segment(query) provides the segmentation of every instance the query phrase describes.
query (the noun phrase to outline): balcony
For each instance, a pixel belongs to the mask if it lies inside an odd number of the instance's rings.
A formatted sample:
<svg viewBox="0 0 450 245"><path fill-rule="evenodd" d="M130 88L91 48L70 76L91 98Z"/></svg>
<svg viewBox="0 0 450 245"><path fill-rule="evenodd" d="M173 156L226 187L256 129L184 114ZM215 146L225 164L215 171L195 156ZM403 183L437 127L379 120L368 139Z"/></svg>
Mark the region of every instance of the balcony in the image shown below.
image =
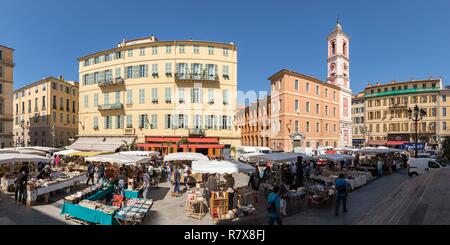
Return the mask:
<svg viewBox="0 0 450 245"><path fill-rule="evenodd" d="M371 98L389 96L395 96L409 94L422 93L439 92L440 90L440 88L436 87L434 88L416 88L406 89L391 91L381 92L377 92L365 95L365 98Z"/></svg>
<svg viewBox="0 0 450 245"><path fill-rule="evenodd" d="M189 136L192 137L204 137L206 136L206 132L205 129L197 128L191 128L193 129L189 129Z"/></svg>
<svg viewBox="0 0 450 245"><path fill-rule="evenodd" d="M126 128L124 131L124 135L135 135L135 129L133 128Z"/></svg>
<svg viewBox="0 0 450 245"><path fill-rule="evenodd" d="M210 74L195 74L175 73L175 80L178 81L204 81L219 82L219 77L218 75Z"/></svg>
<svg viewBox="0 0 450 245"><path fill-rule="evenodd" d="M124 85L124 79L120 77L118 78L110 79L99 81L98 84L99 87L102 88L113 86Z"/></svg>
<svg viewBox="0 0 450 245"><path fill-rule="evenodd" d="M391 109L406 109L408 108L408 104L406 103L398 103L400 104L395 103L394 104L390 104L389 107Z"/></svg>
<svg viewBox="0 0 450 245"><path fill-rule="evenodd" d="M123 104L121 103L114 103L116 104L111 104L99 105L98 108L99 111L103 111L118 110L123 110L124 108Z"/></svg>

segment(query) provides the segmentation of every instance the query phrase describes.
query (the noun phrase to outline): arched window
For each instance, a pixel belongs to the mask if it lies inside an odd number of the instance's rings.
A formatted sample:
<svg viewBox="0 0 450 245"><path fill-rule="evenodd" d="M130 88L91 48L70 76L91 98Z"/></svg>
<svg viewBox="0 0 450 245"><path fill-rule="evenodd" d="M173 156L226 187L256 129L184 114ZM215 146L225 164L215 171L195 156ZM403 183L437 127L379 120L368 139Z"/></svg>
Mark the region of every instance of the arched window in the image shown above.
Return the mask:
<svg viewBox="0 0 450 245"><path fill-rule="evenodd" d="M332 41L331 44L331 54L334 55L336 54L336 46L335 41Z"/></svg>
<svg viewBox="0 0 450 245"><path fill-rule="evenodd" d="M343 47L343 53L346 57L347 55L347 44L348 43L344 42Z"/></svg>

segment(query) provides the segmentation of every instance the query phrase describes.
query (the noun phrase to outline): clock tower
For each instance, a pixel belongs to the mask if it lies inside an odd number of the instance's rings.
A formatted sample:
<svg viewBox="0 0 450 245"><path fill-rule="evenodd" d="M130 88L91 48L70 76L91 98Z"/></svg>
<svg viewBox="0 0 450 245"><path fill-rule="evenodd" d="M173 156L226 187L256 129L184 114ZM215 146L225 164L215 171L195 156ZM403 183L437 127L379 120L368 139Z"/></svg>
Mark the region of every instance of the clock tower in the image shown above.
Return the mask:
<svg viewBox="0 0 450 245"><path fill-rule="evenodd" d="M352 128L351 105L352 92L350 86L350 67L349 50L350 38L343 30L339 20L338 20L334 31L327 37L328 45L328 57L327 61L328 69L328 75L327 82L337 86L340 88L339 104L340 102L340 146L343 147L347 146L352 147Z"/></svg>

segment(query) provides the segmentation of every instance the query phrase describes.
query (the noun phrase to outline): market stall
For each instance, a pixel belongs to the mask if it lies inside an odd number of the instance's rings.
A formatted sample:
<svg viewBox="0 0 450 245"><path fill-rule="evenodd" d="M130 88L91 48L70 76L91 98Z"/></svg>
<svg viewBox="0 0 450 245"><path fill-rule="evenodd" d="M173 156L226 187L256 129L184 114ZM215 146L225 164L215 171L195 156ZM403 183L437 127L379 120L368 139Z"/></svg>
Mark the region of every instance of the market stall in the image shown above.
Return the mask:
<svg viewBox="0 0 450 245"><path fill-rule="evenodd" d="M110 172L116 178L119 174L119 168L127 168L128 176L124 176L128 178L128 187L125 191L125 198L138 198L143 192L142 188L139 188L139 183L143 173L142 169L144 168L146 164L150 163L151 159L150 157L143 156L129 155L121 154L117 153L115 154L99 155L85 158L86 161L90 162L99 163L103 163L107 164L106 166L107 172Z"/></svg>
<svg viewBox="0 0 450 245"><path fill-rule="evenodd" d="M204 160L202 161L196 161L192 162L192 169L193 173L202 174L208 174L214 176L216 183L217 189L206 192L197 188L188 193L187 202L187 207L188 215L192 217L201 217L205 215L203 206L207 206L214 222L218 222L224 220L232 220L246 216L250 218L257 214L255 206L257 193L247 186L249 179L248 175L255 172L255 167L240 162L222 161L214 161ZM234 189L226 188L226 184L224 180L228 181L233 178ZM210 196L203 196L207 193L210 193ZM209 203L206 202L209 198ZM237 179L241 181L234 181Z"/></svg>
<svg viewBox="0 0 450 245"><path fill-rule="evenodd" d="M149 157L154 156L159 156L160 154L159 152L155 151L125 151L117 153L123 155L141 156L145 156Z"/></svg>
<svg viewBox="0 0 450 245"><path fill-rule="evenodd" d="M49 163L51 160L48 158L36 155L15 153L5 153L0 155L0 170L1 186L3 191L14 191L14 181L20 169L24 163L33 163L33 165L29 166L31 172L35 169L35 164L41 162L45 163Z"/></svg>
<svg viewBox="0 0 450 245"><path fill-rule="evenodd" d="M169 161L172 168L171 180L173 183L174 179L174 171L177 167L181 169L185 166L185 165L192 169L192 162L195 161L209 161L208 157L200 153L183 152L179 153L174 153L166 155L163 159L164 163L169 163ZM189 175L188 181L189 184L193 184L203 182L203 174L199 173L195 174L194 173ZM184 178L181 178L181 183L184 184Z"/></svg>

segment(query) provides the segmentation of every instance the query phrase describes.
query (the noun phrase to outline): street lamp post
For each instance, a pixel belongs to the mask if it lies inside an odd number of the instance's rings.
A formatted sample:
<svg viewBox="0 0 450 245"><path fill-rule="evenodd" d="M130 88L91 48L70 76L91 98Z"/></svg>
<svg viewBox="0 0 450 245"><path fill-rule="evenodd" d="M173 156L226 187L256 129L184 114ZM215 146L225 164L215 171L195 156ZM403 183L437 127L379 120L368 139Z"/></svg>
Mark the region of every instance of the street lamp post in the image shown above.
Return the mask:
<svg viewBox="0 0 450 245"><path fill-rule="evenodd" d="M52 125L52 132L51 130L53 141L53 147L55 147L55 138L56 136L55 125Z"/></svg>
<svg viewBox="0 0 450 245"><path fill-rule="evenodd" d="M412 110L411 107L408 111L409 115L409 119L413 121L415 124L415 156L417 159L418 153L418 122L423 119L424 116L426 116L426 112L425 110L418 107L418 105L416 105Z"/></svg>

